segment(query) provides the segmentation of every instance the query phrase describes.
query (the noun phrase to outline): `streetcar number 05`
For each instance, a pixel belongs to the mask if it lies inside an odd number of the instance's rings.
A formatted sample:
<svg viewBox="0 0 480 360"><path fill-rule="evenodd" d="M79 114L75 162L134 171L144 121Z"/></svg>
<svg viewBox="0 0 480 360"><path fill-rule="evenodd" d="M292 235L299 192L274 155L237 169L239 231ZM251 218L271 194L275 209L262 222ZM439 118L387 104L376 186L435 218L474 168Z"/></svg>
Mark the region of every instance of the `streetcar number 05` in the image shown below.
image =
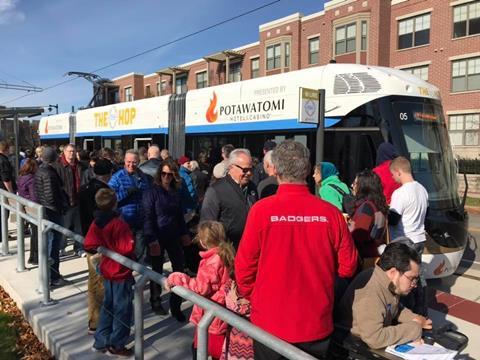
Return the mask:
<svg viewBox="0 0 480 360"><path fill-rule="evenodd" d="M404 121L408 120L408 116L407 113L400 113L399 116L400 120Z"/></svg>

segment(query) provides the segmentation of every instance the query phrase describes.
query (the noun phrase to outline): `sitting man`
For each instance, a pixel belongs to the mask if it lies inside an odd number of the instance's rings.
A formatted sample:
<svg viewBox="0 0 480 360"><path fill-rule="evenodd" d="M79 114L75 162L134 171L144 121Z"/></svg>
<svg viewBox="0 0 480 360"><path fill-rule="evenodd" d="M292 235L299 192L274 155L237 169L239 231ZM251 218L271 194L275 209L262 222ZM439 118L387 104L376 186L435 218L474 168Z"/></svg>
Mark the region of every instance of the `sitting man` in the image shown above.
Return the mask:
<svg viewBox="0 0 480 360"><path fill-rule="evenodd" d="M408 294L417 286L420 268L420 258L416 250L403 243L392 243L387 246L375 268L365 270L357 276L347 289L338 307L337 322L343 328L350 328L352 334L361 338L370 348L377 349L396 344L421 340L422 329L431 329L433 324L430 320L403 307L399 302L400 297Z"/></svg>

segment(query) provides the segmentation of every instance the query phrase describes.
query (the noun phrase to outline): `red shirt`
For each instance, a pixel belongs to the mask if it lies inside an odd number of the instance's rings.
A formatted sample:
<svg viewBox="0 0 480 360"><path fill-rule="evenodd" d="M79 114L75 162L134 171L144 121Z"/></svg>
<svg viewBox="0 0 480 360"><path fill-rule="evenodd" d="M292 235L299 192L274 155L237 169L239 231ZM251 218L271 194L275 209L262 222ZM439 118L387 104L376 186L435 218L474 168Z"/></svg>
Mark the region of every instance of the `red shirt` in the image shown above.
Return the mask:
<svg viewBox="0 0 480 360"><path fill-rule="evenodd" d="M335 276L350 277L354 274L357 264L357 252L342 214L336 207L310 194L306 185L283 184L278 187L277 194L259 201L251 208L235 261L235 269L236 279L240 293L251 301L251 322L283 340L293 343L313 341L325 338L333 331L332 313L333 309Z"/></svg>
<svg viewBox="0 0 480 360"><path fill-rule="evenodd" d="M391 201L391 197L394 191L400 187L401 185L394 180L389 168L391 160L387 160L373 169L373 170L380 178L382 184L383 190L384 195L388 205Z"/></svg>
<svg viewBox="0 0 480 360"><path fill-rule="evenodd" d="M103 227L99 227L94 220L92 223L85 237L84 246L85 250L93 250L101 246L105 247L122 255L132 258L134 255L134 238L127 223L117 217L116 216ZM113 281L120 281L128 279L132 276L132 270L111 259L103 255L100 264L100 270L101 274L105 279Z"/></svg>

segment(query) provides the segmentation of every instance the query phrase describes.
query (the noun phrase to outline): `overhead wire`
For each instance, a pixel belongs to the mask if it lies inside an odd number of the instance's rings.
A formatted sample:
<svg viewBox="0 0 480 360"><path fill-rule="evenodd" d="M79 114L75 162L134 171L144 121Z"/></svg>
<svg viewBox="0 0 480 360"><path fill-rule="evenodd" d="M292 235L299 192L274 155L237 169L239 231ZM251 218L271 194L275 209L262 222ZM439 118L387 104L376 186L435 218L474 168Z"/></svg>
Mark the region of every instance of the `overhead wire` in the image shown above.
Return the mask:
<svg viewBox="0 0 480 360"><path fill-rule="evenodd" d="M269 7L283 0L274 0L267 3L216 23L169 41L149 49L114 62L105 66L89 71L92 73L96 73L117 65L128 61L152 52L162 48L173 44L202 33L227 23L238 19L263 9ZM43 93L57 87L76 80L78 77L65 80L44 88L40 93ZM38 93L29 93L10 99L1 104L7 104L32 95L36 94Z"/></svg>
<svg viewBox="0 0 480 360"><path fill-rule="evenodd" d="M37 86L16 76L5 71L1 69L0 68L0 73L1 73L14 79L24 83L28 85L33 87L37 87ZM6 80L5 82L7 82Z"/></svg>

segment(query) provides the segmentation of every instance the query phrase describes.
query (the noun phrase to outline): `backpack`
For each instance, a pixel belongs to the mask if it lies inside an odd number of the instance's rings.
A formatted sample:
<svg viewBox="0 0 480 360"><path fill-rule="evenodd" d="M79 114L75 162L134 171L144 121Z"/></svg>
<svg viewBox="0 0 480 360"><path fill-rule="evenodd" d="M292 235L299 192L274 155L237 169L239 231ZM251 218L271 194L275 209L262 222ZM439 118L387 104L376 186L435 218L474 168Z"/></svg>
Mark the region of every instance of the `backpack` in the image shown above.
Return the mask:
<svg viewBox="0 0 480 360"><path fill-rule="evenodd" d="M327 184L335 190L341 195L342 199L342 212L347 214L353 217L354 207L355 198L352 194L348 193L342 189L338 186L333 184Z"/></svg>

